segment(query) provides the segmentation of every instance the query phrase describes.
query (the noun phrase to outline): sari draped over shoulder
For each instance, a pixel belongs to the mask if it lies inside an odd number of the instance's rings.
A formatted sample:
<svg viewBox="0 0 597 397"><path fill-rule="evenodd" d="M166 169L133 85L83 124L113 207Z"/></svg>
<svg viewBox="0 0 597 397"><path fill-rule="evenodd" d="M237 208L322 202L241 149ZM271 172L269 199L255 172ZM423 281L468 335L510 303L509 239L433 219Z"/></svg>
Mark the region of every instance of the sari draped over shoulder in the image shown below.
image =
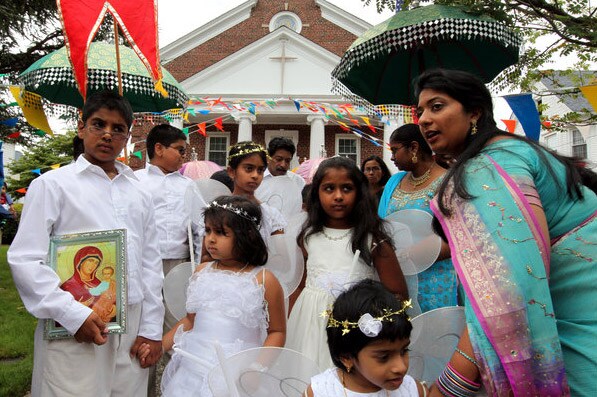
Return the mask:
<svg viewBox="0 0 597 397"><path fill-rule="evenodd" d="M515 181L489 156L481 155L467 161L466 170L466 187L473 198L466 200L452 194L450 185L445 196L452 213L449 217L442 216L435 198L430 206L440 221L449 241L453 263L466 293L466 319L472 344L480 366L483 383L490 396L564 396L570 394L549 282L551 246L549 236L544 235L527 199Z"/></svg>

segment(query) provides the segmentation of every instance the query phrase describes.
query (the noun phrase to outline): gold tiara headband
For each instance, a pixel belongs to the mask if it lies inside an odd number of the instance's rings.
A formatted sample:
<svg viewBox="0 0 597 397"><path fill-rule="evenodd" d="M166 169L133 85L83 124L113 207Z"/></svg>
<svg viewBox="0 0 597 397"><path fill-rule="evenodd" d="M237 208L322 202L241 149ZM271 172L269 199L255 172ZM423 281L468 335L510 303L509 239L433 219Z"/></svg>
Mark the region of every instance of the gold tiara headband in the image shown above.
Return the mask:
<svg viewBox="0 0 597 397"><path fill-rule="evenodd" d="M259 228L258 222L258 218L251 215L243 209L229 204L221 204L216 201L213 201L207 205L207 208L215 208L215 207L223 209L233 213L246 219L250 221L254 224L256 228Z"/></svg>
<svg viewBox="0 0 597 397"><path fill-rule="evenodd" d="M264 152L267 158L269 156L266 150L260 145L253 143L252 144L248 144L244 145L245 147L240 149L238 153L232 154L227 157L228 161L229 161L233 158L244 155L262 152ZM230 148L229 147L229 152L233 147L234 149L234 146Z"/></svg>
<svg viewBox="0 0 597 397"><path fill-rule="evenodd" d="M376 337L382 329L384 321L389 322L394 322L394 316L404 314L407 308L412 308L411 299L402 302L402 307L398 310L394 311L387 309L382 310L382 315L374 317L369 313L366 313L361 316L357 322L353 322L346 320L340 321L333 318L331 308L322 313L322 317L328 317L327 328L342 328L342 334L343 336L349 333L353 328L359 328L363 334L369 337Z"/></svg>

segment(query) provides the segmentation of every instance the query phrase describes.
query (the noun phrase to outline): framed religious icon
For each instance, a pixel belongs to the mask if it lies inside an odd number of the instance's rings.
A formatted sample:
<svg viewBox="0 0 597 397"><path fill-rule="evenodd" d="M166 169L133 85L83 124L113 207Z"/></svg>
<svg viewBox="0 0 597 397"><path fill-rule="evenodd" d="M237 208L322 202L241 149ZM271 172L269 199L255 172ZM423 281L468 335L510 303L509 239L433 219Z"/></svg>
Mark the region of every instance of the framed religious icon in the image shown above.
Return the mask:
<svg viewBox="0 0 597 397"><path fill-rule="evenodd" d="M72 294L75 299L82 304L91 308L107 324L108 332L118 334L126 332L127 279L126 264L126 229L117 229L112 230L91 232L50 237L49 264L60 279L60 288ZM57 322L51 319L45 319L45 339L60 339L73 336Z"/></svg>

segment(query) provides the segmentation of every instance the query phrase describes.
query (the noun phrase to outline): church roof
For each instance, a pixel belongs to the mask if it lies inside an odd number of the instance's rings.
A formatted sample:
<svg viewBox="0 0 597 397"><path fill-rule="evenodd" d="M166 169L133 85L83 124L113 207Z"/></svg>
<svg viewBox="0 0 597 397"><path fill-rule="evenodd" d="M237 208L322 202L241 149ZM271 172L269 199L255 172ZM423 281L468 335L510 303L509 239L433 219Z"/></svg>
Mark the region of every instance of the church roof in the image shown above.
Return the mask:
<svg viewBox="0 0 597 397"><path fill-rule="evenodd" d="M221 16L203 25L161 49L161 57L164 64L177 80L182 82L211 67L245 48L255 44L281 27L291 28L304 41L311 41L313 46L323 48L324 58L331 54L340 57L358 36L371 27L370 24L355 16L324 0L288 0L284 2L277 0L248 0ZM289 25L296 21L299 26Z"/></svg>

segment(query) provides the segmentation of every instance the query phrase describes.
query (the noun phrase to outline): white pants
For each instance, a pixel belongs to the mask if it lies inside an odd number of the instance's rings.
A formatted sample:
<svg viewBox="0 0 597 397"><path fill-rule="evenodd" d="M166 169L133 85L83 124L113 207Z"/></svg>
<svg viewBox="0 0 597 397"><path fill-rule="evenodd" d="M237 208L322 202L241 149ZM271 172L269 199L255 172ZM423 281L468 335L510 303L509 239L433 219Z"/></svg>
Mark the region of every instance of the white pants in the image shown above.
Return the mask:
<svg viewBox="0 0 597 397"><path fill-rule="evenodd" d="M129 352L136 338L140 320L142 304L128 305L127 318L127 334L115 335L108 335L108 341L103 345L99 346L92 343L79 343L72 339L50 341L43 339L43 333L44 321L40 320L35 331L34 360L32 383L32 397L64 397L95 396L99 397L118 396L127 397L146 396L148 370L141 368L136 357L131 358Z"/></svg>

